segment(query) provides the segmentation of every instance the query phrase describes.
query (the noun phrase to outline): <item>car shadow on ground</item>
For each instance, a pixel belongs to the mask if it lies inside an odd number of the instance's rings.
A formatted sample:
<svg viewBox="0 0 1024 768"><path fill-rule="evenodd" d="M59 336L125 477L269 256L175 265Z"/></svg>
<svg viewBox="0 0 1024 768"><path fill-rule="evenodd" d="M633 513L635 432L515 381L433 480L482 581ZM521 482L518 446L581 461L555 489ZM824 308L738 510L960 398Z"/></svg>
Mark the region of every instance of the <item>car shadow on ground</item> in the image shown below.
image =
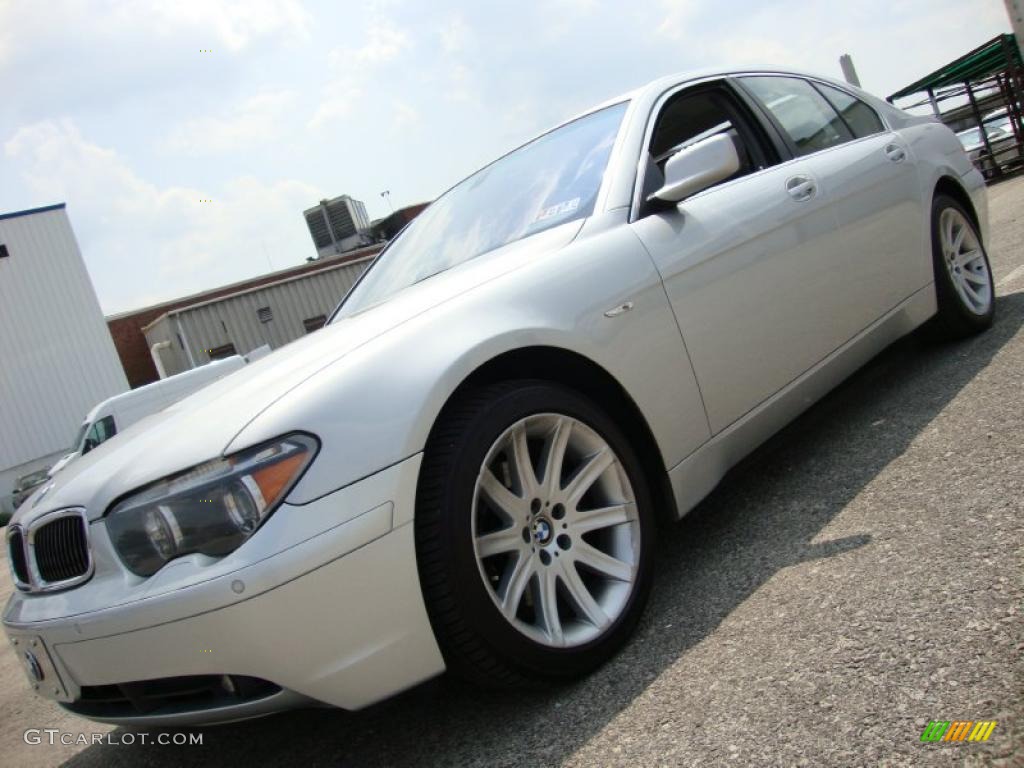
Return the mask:
<svg viewBox="0 0 1024 768"><path fill-rule="evenodd" d="M721 485L683 521L662 531L652 600L634 638L616 658L587 679L569 686L530 692L499 692L474 689L444 677L368 710L354 714L330 709L295 711L256 721L205 729L203 746L95 745L66 762L65 766L168 765L206 763L227 766L266 762L302 765L417 766L438 764L529 765L560 763L594 736L668 668L709 635L734 610L780 570L805 561L841 555L871 543L868 532L819 542L820 533L890 462L902 455L909 445L1024 325L1024 292L997 299L998 322L988 334L963 342L937 345L918 333L892 346L731 472Z"/></svg>

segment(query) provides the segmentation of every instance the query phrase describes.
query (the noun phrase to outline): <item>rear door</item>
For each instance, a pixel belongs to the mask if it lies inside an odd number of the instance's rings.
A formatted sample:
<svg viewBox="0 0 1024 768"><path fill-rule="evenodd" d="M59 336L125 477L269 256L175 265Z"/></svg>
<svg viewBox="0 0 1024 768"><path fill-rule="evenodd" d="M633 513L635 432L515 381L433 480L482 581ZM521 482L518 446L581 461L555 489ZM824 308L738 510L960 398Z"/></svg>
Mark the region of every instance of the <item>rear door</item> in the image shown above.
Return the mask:
<svg viewBox="0 0 1024 768"><path fill-rule="evenodd" d="M723 80L669 93L653 114L646 149L648 156L632 226L661 273L699 383L713 432L718 432L816 364L855 332L856 322L847 316L835 317L834 308L843 301L847 278L844 253L837 247L837 220L828 185L819 177L819 167L803 158L792 158L746 97ZM674 150L704 136L730 131L738 144L743 166L738 174L667 209L653 208L642 201L657 187L664 163Z"/></svg>
<svg viewBox="0 0 1024 768"><path fill-rule="evenodd" d="M867 104L845 90L826 83L789 76L750 76L737 79L770 118L793 154L803 158L823 188L834 211L839 232L837 258L831 259L845 286L831 313L831 321L851 338L926 284L930 274L922 275L921 267L927 229L921 223L927 220L917 173L906 142L897 134L887 129L876 112ZM812 109L830 117L828 135L818 132L808 117Z"/></svg>

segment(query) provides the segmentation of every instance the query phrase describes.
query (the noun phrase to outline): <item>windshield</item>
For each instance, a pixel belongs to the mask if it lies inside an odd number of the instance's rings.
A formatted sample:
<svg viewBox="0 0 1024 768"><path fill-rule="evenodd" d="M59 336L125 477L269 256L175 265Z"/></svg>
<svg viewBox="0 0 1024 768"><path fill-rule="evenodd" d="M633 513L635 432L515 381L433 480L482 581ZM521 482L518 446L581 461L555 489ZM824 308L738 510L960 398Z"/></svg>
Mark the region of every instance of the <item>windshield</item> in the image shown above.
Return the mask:
<svg viewBox="0 0 1024 768"><path fill-rule="evenodd" d="M82 424L70 448L70 452L76 452L81 448L83 439L87 430L90 425L88 421Z"/></svg>
<svg viewBox="0 0 1024 768"><path fill-rule="evenodd" d="M369 307L414 284L489 251L557 225L586 217L591 214L627 103L621 103L577 119L521 147L467 178L432 203L382 254L348 296L339 314L347 315Z"/></svg>

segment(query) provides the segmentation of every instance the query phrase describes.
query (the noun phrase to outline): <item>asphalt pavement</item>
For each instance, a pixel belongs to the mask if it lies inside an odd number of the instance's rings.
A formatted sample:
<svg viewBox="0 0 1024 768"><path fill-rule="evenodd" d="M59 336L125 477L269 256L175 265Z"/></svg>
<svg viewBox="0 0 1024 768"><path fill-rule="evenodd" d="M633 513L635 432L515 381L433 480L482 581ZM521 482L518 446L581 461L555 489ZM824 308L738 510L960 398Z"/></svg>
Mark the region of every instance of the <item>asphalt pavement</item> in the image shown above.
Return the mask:
<svg viewBox="0 0 1024 768"><path fill-rule="evenodd" d="M443 677L367 711L306 710L202 731L203 746L25 744L23 733L33 727L89 734L111 731L67 715L29 694L10 648L0 651L0 762L10 765L125 766L515 766L804 765L813 766L1024 765L1022 728L1024 489L1024 177L991 187L991 258L998 293L996 326L979 338L941 345L915 335L891 347L741 465L691 515L662 534L652 600L636 635L620 655L585 681L544 692L483 692ZM930 720L996 720L997 725L986 743L922 743L919 737ZM115 728L110 735L119 740L131 732ZM5 567L0 591L11 590Z"/></svg>

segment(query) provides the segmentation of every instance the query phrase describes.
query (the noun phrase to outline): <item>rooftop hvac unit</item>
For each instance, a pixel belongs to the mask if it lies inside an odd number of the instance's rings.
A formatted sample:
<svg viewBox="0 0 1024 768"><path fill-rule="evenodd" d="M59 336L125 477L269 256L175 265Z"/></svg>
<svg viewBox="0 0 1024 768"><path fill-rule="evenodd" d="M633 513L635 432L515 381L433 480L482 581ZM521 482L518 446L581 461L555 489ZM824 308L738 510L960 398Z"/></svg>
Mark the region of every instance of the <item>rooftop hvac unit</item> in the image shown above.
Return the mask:
<svg viewBox="0 0 1024 768"><path fill-rule="evenodd" d="M345 195L329 200L322 200L318 205L303 212L319 257L354 249L370 242L369 236L370 222L363 202Z"/></svg>

